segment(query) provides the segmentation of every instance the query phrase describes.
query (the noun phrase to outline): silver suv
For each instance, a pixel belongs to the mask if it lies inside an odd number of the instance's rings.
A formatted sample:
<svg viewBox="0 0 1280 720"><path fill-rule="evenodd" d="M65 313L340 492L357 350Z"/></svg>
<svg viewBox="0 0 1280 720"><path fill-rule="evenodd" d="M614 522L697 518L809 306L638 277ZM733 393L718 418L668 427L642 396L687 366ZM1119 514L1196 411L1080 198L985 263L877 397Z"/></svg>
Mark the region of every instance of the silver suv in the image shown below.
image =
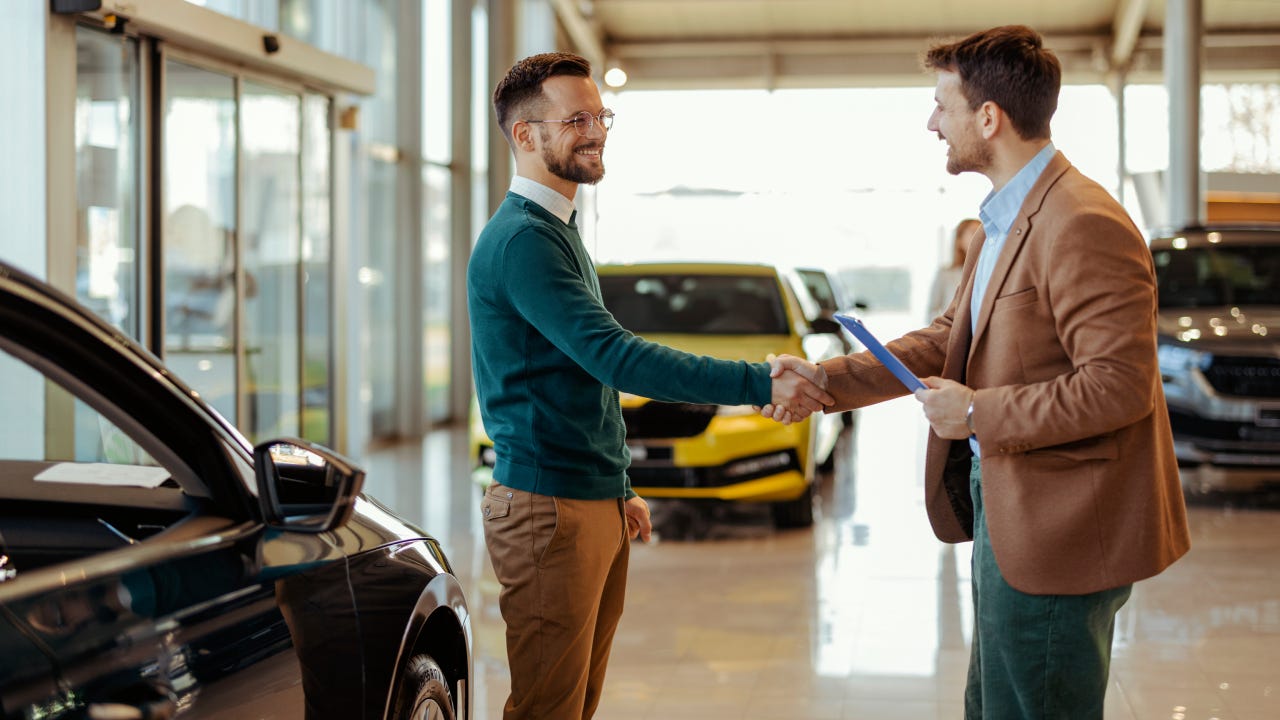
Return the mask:
<svg viewBox="0 0 1280 720"><path fill-rule="evenodd" d="M1280 227L1246 228L1223 226L1160 233L1150 242L1159 286L1159 361L1184 488L1188 493L1258 490L1280 485Z"/></svg>

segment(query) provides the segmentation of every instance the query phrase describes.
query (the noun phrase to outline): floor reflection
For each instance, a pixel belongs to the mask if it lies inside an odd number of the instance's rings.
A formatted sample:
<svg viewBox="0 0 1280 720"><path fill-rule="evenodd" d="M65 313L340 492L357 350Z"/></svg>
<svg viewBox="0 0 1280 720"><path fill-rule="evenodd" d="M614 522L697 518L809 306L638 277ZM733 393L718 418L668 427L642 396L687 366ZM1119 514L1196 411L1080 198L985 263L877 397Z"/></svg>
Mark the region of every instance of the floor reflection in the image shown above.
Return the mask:
<svg viewBox="0 0 1280 720"><path fill-rule="evenodd" d="M600 719L654 718L923 719L960 717L972 617L969 545L950 546L935 541L924 513L922 483L925 424L913 399L907 398L859 411L856 427L841 438L835 470L821 479L818 520L812 530L776 532L765 507L730 505L696 509L665 504L655 508L662 522L656 542L633 547L627 607L616 638ZM1268 499L1221 499L1192 505L1193 551L1162 576L1139 584L1119 618L1107 712L1108 720L1275 720L1280 712L1280 504ZM498 718L508 688L502 621L497 609L498 588L485 553L476 509L481 492L470 483L465 431L440 431L420 443L382 448L363 459L369 471L368 491L442 539L472 605L475 647L474 718Z"/></svg>

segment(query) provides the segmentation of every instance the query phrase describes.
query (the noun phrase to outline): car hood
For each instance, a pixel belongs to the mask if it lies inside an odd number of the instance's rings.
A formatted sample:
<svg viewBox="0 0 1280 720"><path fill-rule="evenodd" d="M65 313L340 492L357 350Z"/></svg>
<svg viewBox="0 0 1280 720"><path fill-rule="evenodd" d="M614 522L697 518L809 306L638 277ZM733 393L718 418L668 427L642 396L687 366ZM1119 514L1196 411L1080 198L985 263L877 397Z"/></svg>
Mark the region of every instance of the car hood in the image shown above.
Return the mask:
<svg viewBox="0 0 1280 720"><path fill-rule="evenodd" d="M729 360L746 360L750 362L763 362L769 354L789 354L803 356L804 351L799 337L772 335L733 335L677 334L646 334L642 336L647 340L690 353Z"/></svg>
<svg viewBox="0 0 1280 720"><path fill-rule="evenodd" d="M1221 352L1237 351L1249 354L1267 353L1269 348L1280 348L1280 307L1249 307L1237 308L1222 306L1206 308L1170 308L1160 310L1158 318L1158 328L1161 335L1185 342L1208 351Z"/></svg>

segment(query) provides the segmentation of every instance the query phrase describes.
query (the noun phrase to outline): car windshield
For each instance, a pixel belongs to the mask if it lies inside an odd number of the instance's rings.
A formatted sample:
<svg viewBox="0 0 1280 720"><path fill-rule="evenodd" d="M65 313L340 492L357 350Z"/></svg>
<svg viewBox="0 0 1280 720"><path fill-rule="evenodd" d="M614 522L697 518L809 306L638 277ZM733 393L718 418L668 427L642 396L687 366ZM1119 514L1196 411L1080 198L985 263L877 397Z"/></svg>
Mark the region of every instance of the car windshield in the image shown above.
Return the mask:
<svg viewBox="0 0 1280 720"><path fill-rule="evenodd" d="M599 277L604 304L623 327L635 333L740 334L788 334L789 330L777 279L771 276L749 275L646 274L606 275Z"/></svg>
<svg viewBox="0 0 1280 720"><path fill-rule="evenodd" d="M834 289L824 272L809 270L799 270L798 273L802 279L809 293L822 309L828 311L837 311L841 309L835 296Z"/></svg>
<svg viewBox="0 0 1280 720"><path fill-rule="evenodd" d="M1223 246L1157 250L1153 252L1159 291L1160 308L1188 308L1220 306L1261 305L1280 305L1280 245L1258 245L1254 246Z"/></svg>

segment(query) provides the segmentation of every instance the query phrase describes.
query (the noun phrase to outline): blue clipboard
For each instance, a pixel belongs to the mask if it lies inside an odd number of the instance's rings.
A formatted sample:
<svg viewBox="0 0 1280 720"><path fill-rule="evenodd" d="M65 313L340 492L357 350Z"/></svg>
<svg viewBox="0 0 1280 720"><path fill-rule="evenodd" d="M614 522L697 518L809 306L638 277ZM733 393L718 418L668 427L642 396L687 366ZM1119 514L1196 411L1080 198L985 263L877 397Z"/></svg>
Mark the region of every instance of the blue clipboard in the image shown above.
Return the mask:
<svg viewBox="0 0 1280 720"><path fill-rule="evenodd" d="M919 389L927 389L923 382L917 377L868 330L861 320L847 315L835 314L835 319L852 332L856 338L900 380L909 391L913 392Z"/></svg>

